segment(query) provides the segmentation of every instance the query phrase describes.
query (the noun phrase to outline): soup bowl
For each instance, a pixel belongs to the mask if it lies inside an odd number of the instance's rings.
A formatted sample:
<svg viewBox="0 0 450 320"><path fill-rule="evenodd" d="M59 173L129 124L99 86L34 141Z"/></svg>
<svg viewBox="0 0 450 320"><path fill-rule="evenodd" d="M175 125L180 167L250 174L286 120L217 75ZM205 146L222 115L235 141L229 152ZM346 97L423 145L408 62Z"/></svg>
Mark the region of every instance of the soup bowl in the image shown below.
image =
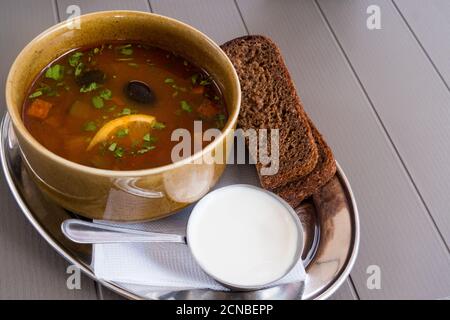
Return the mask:
<svg viewBox="0 0 450 320"><path fill-rule="evenodd" d="M149 13L130 11L106 11L80 16L79 29L69 22L58 24L45 31L29 43L20 53L11 67L6 83L6 98L7 106L27 169L45 196L68 210L89 218L119 221L133 221L157 219L171 214L204 196L215 184L224 171L239 112L241 95L239 81L233 65L219 46L201 32L188 25L170 18ZM220 88L228 110L229 117L220 135L200 151L179 161L155 168L130 171L120 171L99 169L82 165L68 160L53 153L40 144L27 130L21 117L23 105L30 87L37 76L50 62L72 49L106 43L118 40L125 40L153 45L180 55L208 72Z"/></svg>

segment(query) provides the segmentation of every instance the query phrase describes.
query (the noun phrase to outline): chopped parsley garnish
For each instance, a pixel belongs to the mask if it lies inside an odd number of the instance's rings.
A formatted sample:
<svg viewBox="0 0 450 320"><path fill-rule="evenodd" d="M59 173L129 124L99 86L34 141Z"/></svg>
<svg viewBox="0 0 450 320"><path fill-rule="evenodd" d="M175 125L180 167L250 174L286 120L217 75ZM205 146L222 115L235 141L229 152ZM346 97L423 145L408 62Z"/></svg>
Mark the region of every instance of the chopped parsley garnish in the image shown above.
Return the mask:
<svg viewBox="0 0 450 320"><path fill-rule="evenodd" d="M42 90L38 90L36 91L30 95L29 96L30 99L36 98L43 95L43 94Z"/></svg>
<svg viewBox="0 0 450 320"><path fill-rule="evenodd" d="M183 92L185 92L188 90L184 87L181 87L175 84L173 84L172 87L173 88L176 90L179 90Z"/></svg>
<svg viewBox="0 0 450 320"><path fill-rule="evenodd" d="M217 127L221 129L222 128L224 127L225 123L225 118L226 118L224 114L218 114L216 117L216 123Z"/></svg>
<svg viewBox="0 0 450 320"><path fill-rule="evenodd" d="M84 125L84 131L93 132L91 131L96 131L97 127L95 123L96 122L90 121L88 122Z"/></svg>
<svg viewBox="0 0 450 320"><path fill-rule="evenodd" d="M133 63L131 62L127 64L129 65L129 66L137 68L139 65L137 63Z"/></svg>
<svg viewBox="0 0 450 320"><path fill-rule="evenodd" d="M125 151L124 150L122 147L117 147L114 152L114 156L117 158L122 158L123 156Z"/></svg>
<svg viewBox="0 0 450 320"><path fill-rule="evenodd" d="M130 115L131 113L131 109L127 108L124 108L119 115Z"/></svg>
<svg viewBox="0 0 450 320"><path fill-rule="evenodd" d="M156 121L152 126L152 128L159 130L164 129L166 127L164 123L160 122L158 122Z"/></svg>
<svg viewBox="0 0 450 320"><path fill-rule="evenodd" d="M100 97L106 100L110 100L112 97L112 91L108 89L105 89L100 92Z"/></svg>
<svg viewBox="0 0 450 320"><path fill-rule="evenodd" d="M147 134L143 136L143 140L146 142L151 143L153 143L157 141L157 139L154 135L153 137L150 133L147 133Z"/></svg>
<svg viewBox="0 0 450 320"><path fill-rule="evenodd" d="M138 154L144 154L151 150L155 149L157 147L153 146L148 146L146 147L145 147L137 151Z"/></svg>
<svg viewBox="0 0 450 320"><path fill-rule="evenodd" d="M81 75L82 72L84 68L84 64L81 62L76 66L75 71L75 76L77 76Z"/></svg>
<svg viewBox="0 0 450 320"><path fill-rule="evenodd" d="M192 113L192 108L188 103L187 101L183 100L179 103L181 104L181 108L182 110L190 113L191 111Z"/></svg>
<svg viewBox="0 0 450 320"><path fill-rule="evenodd" d="M174 79L170 78L166 78L164 82L164 83L169 84L174 83Z"/></svg>
<svg viewBox="0 0 450 320"><path fill-rule="evenodd" d="M92 91L98 89L100 87L96 82L92 82L88 85L85 85L80 88L80 92L84 93Z"/></svg>
<svg viewBox="0 0 450 320"><path fill-rule="evenodd" d="M128 135L129 131L128 128L125 128L123 129L118 130L117 134L116 132L116 136L119 138L122 138Z"/></svg>
<svg viewBox="0 0 450 320"><path fill-rule="evenodd" d="M109 151L114 152L116 150L117 144L118 143L111 143L109 147L108 148Z"/></svg>
<svg viewBox="0 0 450 320"><path fill-rule="evenodd" d="M70 56L68 61L71 66L74 67L78 66L78 65L83 54L82 52L76 52Z"/></svg>
<svg viewBox="0 0 450 320"><path fill-rule="evenodd" d="M204 79L206 80L201 80L200 83L201 86L205 86L210 84L212 82L208 79Z"/></svg>
<svg viewBox="0 0 450 320"><path fill-rule="evenodd" d="M104 107L104 103L103 99L99 96L95 96L93 97L92 98L92 103L96 109L100 109Z"/></svg>
<svg viewBox="0 0 450 320"><path fill-rule="evenodd" d="M124 55L132 55L133 53L132 45L130 44L126 44L128 45L121 46L117 48L119 49L121 54Z"/></svg>
<svg viewBox="0 0 450 320"><path fill-rule="evenodd" d="M48 78L58 81L62 79L64 75L64 69L62 65L57 64L50 67L46 70L45 77Z"/></svg>
<svg viewBox="0 0 450 320"><path fill-rule="evenodd" d="M191 81L193 85L195 85L199 76L199 74L195 74L191 76Z"/></svg>
<svg viewBox="0 0 450 320"><path fill-rule="evenodd" d="M100 49L98 48L94 48L93 51L94 54L96 54L100 53Z"/></svg>

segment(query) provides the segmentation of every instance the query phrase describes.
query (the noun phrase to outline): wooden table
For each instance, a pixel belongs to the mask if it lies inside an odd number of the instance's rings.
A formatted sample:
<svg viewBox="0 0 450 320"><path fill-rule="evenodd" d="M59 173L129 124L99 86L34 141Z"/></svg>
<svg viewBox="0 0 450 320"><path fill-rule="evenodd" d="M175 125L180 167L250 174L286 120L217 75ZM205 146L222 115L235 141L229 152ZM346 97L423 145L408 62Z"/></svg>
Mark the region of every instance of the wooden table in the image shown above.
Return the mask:
<svg viewBox="0 0 450 320"><path fill-rule="evenodd" d="M450 0L304 0L281 1L265 0L57 0L4 0L0 5L1 97L9 67L19 51L29 40L48 27L68 17L67 7L74 4L80 6L82 13L113 9L150 11L182 20L202 30L219 44L238 36L249 34L265 34L273 38L280 46L307 111L328 140L353 187L361 216L361 242L359 256L349 279L334 296L335 299L422 298L436 299L450 297ZM83 277L81 290L67 290L66 263L37 234L19 211L0 174L0 298L101 299L118 297ZM370 30L365 23L370 15L366 10L371 5L378 5L381 15L381 29ZM371 265L379 266L381 273L381 289L369 289L367 282ZM4 98L0 114L5 112Z"/></svg>

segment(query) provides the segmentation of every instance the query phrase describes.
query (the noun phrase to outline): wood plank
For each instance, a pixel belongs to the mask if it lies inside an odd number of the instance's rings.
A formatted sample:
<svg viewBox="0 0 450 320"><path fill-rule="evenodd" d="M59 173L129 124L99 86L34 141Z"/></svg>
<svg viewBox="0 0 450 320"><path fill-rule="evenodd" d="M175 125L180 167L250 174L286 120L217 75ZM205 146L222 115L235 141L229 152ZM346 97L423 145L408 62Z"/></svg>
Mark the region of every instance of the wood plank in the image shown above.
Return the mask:
<svg viewBox="0 0 450 320"><path fill-rule="evenodd" d="M230 0L225 1L219 0L194 0L189 2L178 0L151 0L151 7L155 13L166 15L187 23L195 27L204 32L219 44L223 43L236 37L242 36L247 34L246 26L241 18L239 10L234 1ZM352 299L347 288L351 287L350 281L346 280L342 290L336 293L338 298L347 299Z"/></svg>
<svg viewBox="0 0 450 320"><path fill-rule="evenodd" d="M336 2L324 1L320 3L339 40L358 75L399 153L427 206L448 247L450 243L450 220L448 216L448 190L450 190L450 168L448 161L450 154L448 143L450 136L450 92L437 74L429 60L421 49L391 2L384 0L366 0L362 1L345 2L337 7ZM374 31L359 26L365 26L366 8L372 4L380 5L383 29ZM449 36L446 41L442 38L441 42L450 42Z"/></svg>
<svg viewBox="0 0 450 320"><path fill-rule="evenodd" d="M146 11L150 11L149 4L147 0L91 0L87 1L79 0L57 0L59 15L61 19L65 19L69 16L66 12L68 6L73 5L78 5L81 9L81 14L91 13L96 11L117 10L131 10Z"/></svg>
<svg viewBox="0 0 450 320"><path fill-rule="evenodd" d="M154 12L160 14L172 17L187 23L193 26L206 34L219 44L236 37L241 36L246 34L245 27L240 17L236 7L232 1L214 0L193 0L189 1L171 0L150 0L151 6Z"/></svg>
<svg viewBox="0 0 450 320"><path fill-rule="evenodd" d="M0 299L96 299L96 295L92 280L83 276L81 280L81 290L68 290L66 286L67 274L66 275L67 262L54 251L38 234L22 214L9 191L2 172L0 179ZM17 0L4 2L0 11L0 43L2 43L2 59L0 65L0 73L1 79L0 94L3 102L0 106L0 114L3 115L6 110L4 99L4 86L8 70L16 55L26 44L30 40L39 33L56 22L52 0L41 1Z"/></svg>
<svg viewBox="0 0 450 320"><path fill-rule="evenodd" d="M306 109L330 143L338 160L349 177L359 207L361 222L361 241L359 255L351 275L360 299L376 298L436 298L448 296L450 292L450 273L447 272L450 264L448 253L397 154L369 102L314 2L310 1L285 1L282 6L272 1L245 0L237 2L250 32L270 35L280 46L290 71L297 85ZM379 265L382 272L382 290L369 290L366 285L368 265ZM338 1L327 1L328 6L333 3L337 12L349 12L348 2ZM362 38L353 32L347 29L357 39ZM359 30L364 28L359 25L352 28ZM390 66L377 66L383 70ZM390 80L382 77L379 82ZM365 11L357 11L364 17ZM351 20L348 16L340 20Z"/></svg>
<svg viewBox="0 0 450 320"><path fill-rule="evenodd" d="M450 86L450 1L446 0L436 0L428 1L425 5L423 0L393 0L394 3L416 38L428 56L431 60L440 76L446 83L448 89Z"/></svg>

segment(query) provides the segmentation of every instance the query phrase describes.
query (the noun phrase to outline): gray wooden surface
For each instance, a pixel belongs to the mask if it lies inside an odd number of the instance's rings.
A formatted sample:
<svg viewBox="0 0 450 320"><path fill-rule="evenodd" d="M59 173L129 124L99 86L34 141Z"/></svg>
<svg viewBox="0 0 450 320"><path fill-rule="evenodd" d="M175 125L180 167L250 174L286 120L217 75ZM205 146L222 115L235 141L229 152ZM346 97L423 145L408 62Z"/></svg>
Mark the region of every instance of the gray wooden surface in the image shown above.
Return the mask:
<svg viewBox="0 0 450 320"><path fill-rule="evenodd" d="M361 243L359 257L349 279L332 299L415 298L437 299L450 296L450 214L448 206L450 183L450 89L450 1L444 0L374 0L286 0L281 2L268 0L98 0L91 1L76 0L5 0L0 3L0 41L2 56L0 75L3 83L10 65L18 51L34 36L59 20L65 19L67 5L78 4L83 13L112 9L127 9L149 11L173 17L193 25L219 43L247 33L269 35L279 44L307 111L328 140L352 185L361 215ZM50 249L25 220L14 203L1 176L0 189L0 298L84 298L115 299L119 297L83 278L81 290L67 290L66 285L66 262ZM381 30L366 29L367 7L375 4L381 8ZM378 265L381 271L381 289L368 289L367 284L367 267ZM0 110L5 111L4 102ZM0 92L3 97L3 84Z"/></svg>

